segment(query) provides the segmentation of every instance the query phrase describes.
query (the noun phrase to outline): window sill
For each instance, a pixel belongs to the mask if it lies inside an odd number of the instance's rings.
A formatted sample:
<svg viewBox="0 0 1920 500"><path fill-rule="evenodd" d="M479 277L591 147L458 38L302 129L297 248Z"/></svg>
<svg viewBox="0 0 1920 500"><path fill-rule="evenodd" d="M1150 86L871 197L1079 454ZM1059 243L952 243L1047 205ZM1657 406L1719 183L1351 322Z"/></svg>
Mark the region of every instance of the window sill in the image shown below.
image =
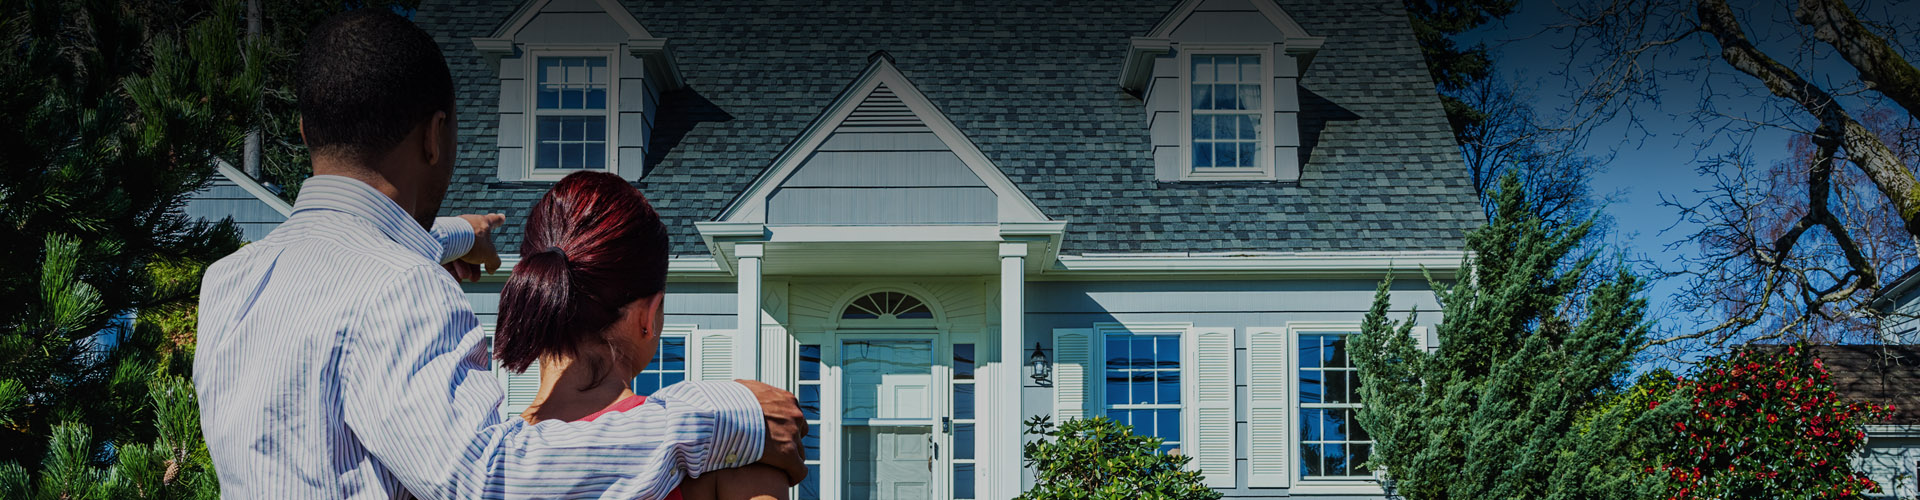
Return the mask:
<svg viewBox="0 0 1920 500"><path fill-rule="evenodd" d="M1317 480L1298 480L1288 491L1290 495L1384 495L1384 490L1375 480Z"/></svg>

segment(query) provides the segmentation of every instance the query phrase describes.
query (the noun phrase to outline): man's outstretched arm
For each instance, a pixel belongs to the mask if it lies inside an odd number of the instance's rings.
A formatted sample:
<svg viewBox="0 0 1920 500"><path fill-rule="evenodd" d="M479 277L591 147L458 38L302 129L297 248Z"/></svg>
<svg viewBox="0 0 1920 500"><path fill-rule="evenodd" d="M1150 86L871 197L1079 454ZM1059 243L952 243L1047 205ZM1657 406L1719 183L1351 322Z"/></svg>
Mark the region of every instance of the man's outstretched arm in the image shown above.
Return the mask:
<svg viewBox="0 0 1920 500"><path fill-rule="evenodd" d="M768 446L785 450L787 443L768 444L767 413L755 390L735 382L679 384L654 396L659 402L618 414L610 414L592 422L527 424L517 420L501 422L497 414L502 395L489 363L483 335L458 285L440 269L421 265L365 297L362 319L349 330L342 356L344 418L353 437L415 494L424 498L606 497L627 499L659 497L679 483L681 477L758 462Z"/></svg>

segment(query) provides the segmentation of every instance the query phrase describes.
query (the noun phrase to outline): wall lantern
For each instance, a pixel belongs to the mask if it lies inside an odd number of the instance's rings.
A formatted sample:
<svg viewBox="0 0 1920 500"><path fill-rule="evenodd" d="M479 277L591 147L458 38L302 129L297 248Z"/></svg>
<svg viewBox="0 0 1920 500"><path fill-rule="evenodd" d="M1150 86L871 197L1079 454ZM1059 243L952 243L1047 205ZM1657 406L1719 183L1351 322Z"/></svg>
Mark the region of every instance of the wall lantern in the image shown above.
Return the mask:
<svg viewBox="0 0 1920 500"><path fill-rule="evenodd" d="M1051 387L1051 362L1041 344L1037 342L1028 360L1032 373L1031 377L1039 387Z"/></svg>

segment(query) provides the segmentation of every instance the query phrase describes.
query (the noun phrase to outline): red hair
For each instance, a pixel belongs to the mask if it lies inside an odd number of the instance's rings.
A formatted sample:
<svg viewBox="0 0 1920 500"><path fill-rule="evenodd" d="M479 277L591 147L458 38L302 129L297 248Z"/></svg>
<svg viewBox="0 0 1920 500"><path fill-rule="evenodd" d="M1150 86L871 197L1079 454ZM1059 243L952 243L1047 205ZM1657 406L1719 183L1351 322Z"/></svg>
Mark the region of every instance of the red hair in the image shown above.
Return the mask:
<svg viewBox="0 0 1920 500"><path fill-rule="evenodd" d="M616 175L600 172L577 172L556 183L532 209L527 219L520 248L521 258L501 292L494 354L506 368L520 373L543 355L576 356L576 347L594 340L621 317L621 309L634 301L664 291L668 260L668 238L664 224L640 191Z"/></svg>

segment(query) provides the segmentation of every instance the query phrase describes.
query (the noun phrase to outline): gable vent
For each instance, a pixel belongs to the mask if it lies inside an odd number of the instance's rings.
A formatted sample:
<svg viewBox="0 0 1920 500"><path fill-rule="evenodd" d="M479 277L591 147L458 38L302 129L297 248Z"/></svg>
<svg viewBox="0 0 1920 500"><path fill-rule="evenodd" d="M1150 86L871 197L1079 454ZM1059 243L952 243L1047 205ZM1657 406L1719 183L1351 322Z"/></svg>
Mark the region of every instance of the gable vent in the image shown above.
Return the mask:
<svg viewBox="0 0 1920 500"><path fill-rule="evenodd" d="M924 124L891 89L883 85L875 88L851 113L842 123L841 127L909 127L922 128Z"/></svg>

